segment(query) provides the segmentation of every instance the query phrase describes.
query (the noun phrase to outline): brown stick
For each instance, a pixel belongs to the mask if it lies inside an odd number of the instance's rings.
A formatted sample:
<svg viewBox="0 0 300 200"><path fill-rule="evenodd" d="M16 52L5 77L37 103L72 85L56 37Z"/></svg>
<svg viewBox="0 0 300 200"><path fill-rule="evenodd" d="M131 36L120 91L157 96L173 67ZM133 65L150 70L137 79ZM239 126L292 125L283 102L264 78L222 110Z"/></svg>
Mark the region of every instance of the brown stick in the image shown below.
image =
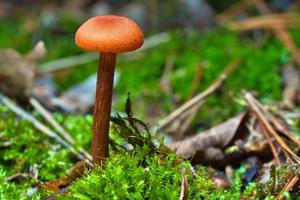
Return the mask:
<svg viewBox="0 0 300 200"><path fill-rule="evenodd" d="M101 166L103 166L104 159L108 157L109 153L108 149L109 147L109 139L108 135L109 131L109 126L111 110L112 93L113 87L114 73L116 61L116 53L101 53L99 62L98 71L96 93L96 97L94 109L93 135L92 148L92 155L94 163L98 164Z"/></svg>

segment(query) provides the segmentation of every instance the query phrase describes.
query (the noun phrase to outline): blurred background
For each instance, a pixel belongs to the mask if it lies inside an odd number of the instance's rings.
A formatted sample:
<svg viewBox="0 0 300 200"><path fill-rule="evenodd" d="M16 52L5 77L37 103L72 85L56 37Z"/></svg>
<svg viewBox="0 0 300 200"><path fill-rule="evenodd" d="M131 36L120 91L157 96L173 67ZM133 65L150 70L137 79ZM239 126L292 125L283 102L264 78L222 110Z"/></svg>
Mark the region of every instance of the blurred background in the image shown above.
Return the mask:
<svg viewBox="0 0 300 200"><path fill-rule="evenodd" d="M1 90L7 95L24 103L28 96L33 96L40 100L49 110L83 114L91 112L93 104L98 55L82 51L74 44L74 34L80 24L90 17L110 13L127 16L135 20L145 32L146 40L143 48L135 52L119 56L116 78L113 110L121 112L124 108L125 100L130 92L136 115L154 125L164 116L213 83L225 68L235 63L240 63L221 89L207 101L198 114L195 127L207 128L233 115L243 108L237 103L242 90L245 89L256 92L263 102L280 101L285 99L290 106L296 106L298 99L294 96L285 98L283 94L284 81L282 77L282 66L293 63L295 59L290 47L299 45L299 21L295 18L290 18L287 13L297 13L299 9L299 0L274 0L266 1L258 0L244 1L230 0L222 1L212 0L208 1L200 0L78 0L55 0L51 1L41 0L0 0L0 30L1 66L7 70L2 70ZM285 44L273 29L278 25L286 27L293 44ZM236 22L271 14L279 14L267 21L247 22L252 28ZM19 70L19 74L10 71L13 65Z"/></svg>

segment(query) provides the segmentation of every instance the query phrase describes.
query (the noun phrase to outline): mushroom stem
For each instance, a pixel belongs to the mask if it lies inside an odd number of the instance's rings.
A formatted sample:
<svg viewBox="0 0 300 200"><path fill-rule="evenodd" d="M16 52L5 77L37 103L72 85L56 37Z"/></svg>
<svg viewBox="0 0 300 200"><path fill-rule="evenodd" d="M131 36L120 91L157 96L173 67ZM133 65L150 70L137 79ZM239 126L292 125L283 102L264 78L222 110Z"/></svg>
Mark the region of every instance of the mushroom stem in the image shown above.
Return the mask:
<svg viewBox="0 0 300 200"><path fill-rule="evenodd" d="M114 76L115 67L117 54L115 53L101 53L100 56L98 70L97 81L96 94L96 98L94 108L93 134L92 151L92 155L94 163L103 166L105 157L106 159L109 155L109 126L111 110L112 95Z"/></svg>

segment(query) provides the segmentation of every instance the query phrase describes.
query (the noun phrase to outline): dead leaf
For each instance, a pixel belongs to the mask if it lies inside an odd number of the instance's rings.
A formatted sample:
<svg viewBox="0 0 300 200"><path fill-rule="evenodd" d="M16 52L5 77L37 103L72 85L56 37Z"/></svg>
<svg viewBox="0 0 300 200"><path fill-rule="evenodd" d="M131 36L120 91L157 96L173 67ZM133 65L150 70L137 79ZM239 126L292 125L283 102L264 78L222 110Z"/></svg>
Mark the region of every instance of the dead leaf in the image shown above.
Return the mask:
<svg viewBox="0 0 300 200"><path fill-rule="evenodd" d="M234 137L238 134L238 130L244 125L245 125L244 121L247 117L247 113L245 112L215 127L203 132L199 133L196 135L181 141L176 142L170 145L170 148L179 155L186 159L191 158L198 152L203 151L207 149L212 147L219 148L223 148L230 144Z"/></svg>
<svg viewBox="0 0 300 200"><path fill-rule="evenodd" d="M15 98L19 100L24 100L27 92L33 86L35 73L35 69L38 61L45 56L46 50L42 42L39 42L34 49L24 56L19 53L13 49L4 49L0 51L0 90L5 94L10 97Z"/></svg>

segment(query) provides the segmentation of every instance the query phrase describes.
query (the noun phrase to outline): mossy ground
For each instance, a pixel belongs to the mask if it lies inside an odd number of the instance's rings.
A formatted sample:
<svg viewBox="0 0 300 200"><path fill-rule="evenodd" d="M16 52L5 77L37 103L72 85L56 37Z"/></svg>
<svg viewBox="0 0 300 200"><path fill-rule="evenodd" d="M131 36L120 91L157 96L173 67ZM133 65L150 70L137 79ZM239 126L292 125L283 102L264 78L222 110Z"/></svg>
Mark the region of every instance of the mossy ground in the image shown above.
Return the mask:
<svg viewBox="0 0 300 200"><path fill-rule="evenodd" d="M105 171L97 168L87 172L84 178L80 179L70 186L68 194L58 196L58 199L142 199L146 197L150 199L177 199L180 193L182 175L181 170L184 166L188 178L189 186L189 197L192 199L206 198L213 199L229 199L227 198L239 199L242 195L246 195L250 190L251 186L244 193L241 189L242 183L240 178L243 170L236 172L235 185L232 189L228 190L218 189L214 186L210 175L206 172L204 167L198 166L195 170L197 177L192 176L190 162L182 160L172 153L168 155L162 155L151 152L146 145L137 149L134 153L130 152L120 153L112 152L113 156L107 161ZM31 178L10 181L6 181L6 177L13 175L19 172L28 173L31 166L36 165L38 172L38 180L43 181L52 180L62 177L66 174L67 169L71 168L77 160L70 151L59 145L57 145L55 140L50 140L26 121L19 119L5 107L1 106L1 113L5 115L5 123L1 120L1 130L6 130L1 133L1 139L11 142L10 146L0 149L0 199L28 199L27 194L37 183ZM91 117L85 118L81 116L67 116L63 118L60 114L57 118L67 129L77 141L82 141L78 144L88 149L89 145L91 121ZM51 192L42 190L33 195L31 199L40 199Z"/></svg>
<svg viewBox="0 0 300 200"><path fill-rule="evenodd" d="M168 114L171 110L171 104L168 97L160 88L159 80L162 76L166 58L170 55L177 55L171 78L171 85L175 94L179 97L180 102L184 102L190 94L196 68L199 63L203 66L203 78L197 92L200 92L212 83L225 68L229 64L239 58L243 60L240 66L231 74L222 90L211 97L201 108L201 112L195 121L196 128L207 128L233 115L243 108L233 100L238 98L242 89L257 91L260 98L263 102L277 101L281 99L281 90L280 69L282 65L290 61L290 55L276 37L272 37L258 48L253 45L253 41L239 33L222 29L216 29L203 32L195 32L175 31L171 33L171 40L167 43L147 51L145 56L133 62L119 63L120 81L116 87L116 92L119 97L113 109L119 112L123 107L129 91L134 105L135 114L144 121L158 121L159 119L148 119L147 114L147 105L156 105L162 113ZM121 155L116 154L108 161L106 170L96 169L88 173L86 177L74 183L70 188L70 192L80 199L88 199L100 193L106 195L102 198L110 199L124 194L130 199L138 199L142 196L146 196L150 199L177 199L180 191L181 175L181 166L189 167L189 162L183 162L179 165L174 165L175 155L170 155L163 164L157 155L146 157L142 148L137 154L126 153ZM56 142L44 136L29 123L16 116L1 104L0 133L1 139L12 143L7 147L0 147L0 199L27 199L26 193L35 183L30 179L20 180L16 182L7 182L4 178L19 172L29 172L29 167L36 164L39 172L38 177L39 181L53 180L62 176L77 160L68 150L60 146ZM49 51L49 55L45 62L55 59L82 53L74 44L73 35L79 23L66 16L58 22L61 26L60 34L53 38L56 33L46 30L38 36L26 30L24 21L17 19L13 21L1 21L0 48L14 48L24 53L33 46L33 41L40 37L44 40ZM198 172L202 175L197 178L192 178L191 174L187 173L190 184L190 195L194 200L202 197L213 199L239 199L243 193L239 175L244 170L236 171L236 185L231 190L222 190L214 188L208 174L200 167ZM56 118L71 134L81 147L90 150L92 116L79 116L56 114ZM55 77L61 89L65 89L83 80L96 71L96 62L74 68L69 72L68 81L59 77ZM35 193L33 199L39 199L46 195L46 191ZM144 155L148 171L140 164L142 155ZM299 31L293 31L294 38L300 43ZM61 196L62 199L73 199L67 196ZM110 190L113 186L119 190ZM86 191L86 187L92 188Z"/></svg>
<svg viewBox="0 0 300 200"><path fill-rule="evenodd" d="M179 199L182 177L181 169L186 168L186 174L189 185L189 199L240 199L244 193L240 191L241 183L237 177L235 187L229 190L217 189L214 185L209 174L205 171L204 167L199 166L195 169L196 178L191 172L191 167L189 162L183 162L175 155L171 154L164 158L158 155L149 156L149 150L145 147L138 150L134 155L128 153L112 156L106 164L105 171L97 168L89 172L86 177L77 181L69 187L69 192L65 195L59 195L59 199L146 199Z"/></svg>

